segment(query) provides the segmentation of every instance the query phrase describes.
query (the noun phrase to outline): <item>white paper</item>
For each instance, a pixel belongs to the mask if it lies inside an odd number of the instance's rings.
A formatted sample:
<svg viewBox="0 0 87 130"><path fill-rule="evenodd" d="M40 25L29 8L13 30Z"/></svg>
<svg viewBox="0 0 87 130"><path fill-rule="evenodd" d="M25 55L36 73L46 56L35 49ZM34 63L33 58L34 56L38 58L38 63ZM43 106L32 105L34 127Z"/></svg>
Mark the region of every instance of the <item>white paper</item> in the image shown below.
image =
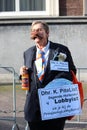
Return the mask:
<svg viewBox="0 0 87 130"><path fill-rule="evenodd" d="M51 70L62 71L69 71L68 62L58 61L50 60L50 68Z"/></svg>
<svg viewBox="0 0 87 130"><path fill-rule="evenodd" d="M75 115L79 115L81 112L81 110L80 98L79 93L78 86L77 84L74 84L70 85L66 85L61 87L61 85L59 88L59 86L56 88L52 88L52 87L48 89L42 88L44 89L40 89L38 90L39 98L41 113L42 120L45 120L58 118L70 116Z"/></svg>

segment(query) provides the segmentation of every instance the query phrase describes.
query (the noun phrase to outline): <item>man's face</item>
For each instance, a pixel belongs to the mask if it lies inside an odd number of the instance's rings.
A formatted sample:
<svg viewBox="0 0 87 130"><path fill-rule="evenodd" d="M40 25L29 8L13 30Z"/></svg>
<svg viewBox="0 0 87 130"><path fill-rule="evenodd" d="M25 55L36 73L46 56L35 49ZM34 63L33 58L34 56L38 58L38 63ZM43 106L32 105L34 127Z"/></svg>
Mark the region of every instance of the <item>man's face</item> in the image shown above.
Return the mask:
<svg viewBox="0 0 87 130"><path fill-rule="evenodd" d="M35 42L38 47L41 46L43 47L46 46L49 34L49 32L46 32L44 28L43 29L43 25L39 23L40 24L37 24L33 25L31 32L31 37Z"/></svg>

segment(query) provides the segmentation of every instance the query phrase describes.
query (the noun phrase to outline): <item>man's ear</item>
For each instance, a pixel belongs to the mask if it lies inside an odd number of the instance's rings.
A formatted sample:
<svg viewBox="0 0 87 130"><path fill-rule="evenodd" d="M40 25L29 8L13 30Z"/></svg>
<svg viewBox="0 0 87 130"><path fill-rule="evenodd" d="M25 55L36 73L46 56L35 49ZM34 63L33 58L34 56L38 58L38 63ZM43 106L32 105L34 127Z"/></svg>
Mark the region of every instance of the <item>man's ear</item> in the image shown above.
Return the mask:
<svg viewBox="0 0 87 130"><path fill-rule="evenodd" d="M46 32L48 37L49 37L49 31Z"/></svg>

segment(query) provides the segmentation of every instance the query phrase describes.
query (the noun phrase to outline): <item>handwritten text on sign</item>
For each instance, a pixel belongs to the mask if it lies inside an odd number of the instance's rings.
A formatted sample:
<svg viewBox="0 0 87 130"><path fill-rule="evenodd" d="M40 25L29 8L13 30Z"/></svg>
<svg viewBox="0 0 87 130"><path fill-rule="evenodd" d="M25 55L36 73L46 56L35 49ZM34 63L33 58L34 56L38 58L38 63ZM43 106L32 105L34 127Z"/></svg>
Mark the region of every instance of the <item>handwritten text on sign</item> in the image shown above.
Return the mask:
<svg viewBox="0 0 87 130"><path fill-rule="evenodd" d="M47 89L43 88L45 89L40 89L38 90L40 105L42 120L45 120L57 118L69 116L76 115L80 114L81 112L80 98L78 89L78 85L77 84L73 84L71 85L67 85L60 87L58 87L54 89L53 88Z"/></svg>

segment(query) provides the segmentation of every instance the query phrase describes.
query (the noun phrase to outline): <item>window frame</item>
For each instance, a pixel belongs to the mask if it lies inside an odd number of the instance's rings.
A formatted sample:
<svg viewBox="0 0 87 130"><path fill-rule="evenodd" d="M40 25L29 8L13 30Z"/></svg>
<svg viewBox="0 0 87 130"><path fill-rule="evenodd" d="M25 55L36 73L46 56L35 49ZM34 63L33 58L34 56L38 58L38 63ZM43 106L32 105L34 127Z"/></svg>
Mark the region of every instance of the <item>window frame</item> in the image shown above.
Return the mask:
<svg viewBox="0 0 87 130"><path fill-rule="evenodd" d="M47 17L52 16L59 16L59 0L54 0L56 1L52 0L46 0L46 11L20 11L19 8L20 10L19 0L15 0L15 11L4 12L0 12L0 17L19 17L17 16L22 17L38 17L38 16L42 17L47 16Z"/></svg>
<svg viewBox="0 0 87 130"><path fill-rule="evenodd" d="M87 16L87 0L83 0L83 16Z"/></svg>

